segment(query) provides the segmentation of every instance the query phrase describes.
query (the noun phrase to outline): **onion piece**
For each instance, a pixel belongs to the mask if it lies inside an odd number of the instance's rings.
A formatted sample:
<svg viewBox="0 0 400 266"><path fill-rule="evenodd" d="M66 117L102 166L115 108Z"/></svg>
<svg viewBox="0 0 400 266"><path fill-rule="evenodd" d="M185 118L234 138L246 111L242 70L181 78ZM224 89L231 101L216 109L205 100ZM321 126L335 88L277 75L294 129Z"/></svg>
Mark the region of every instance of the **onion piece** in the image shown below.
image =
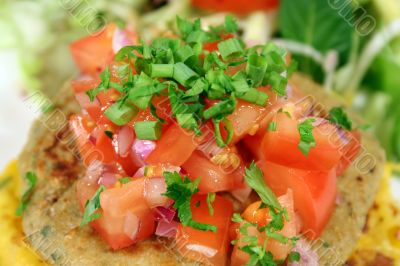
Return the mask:
<svg viewBox="0 0 400 266"><path fill-rule="evenodd" d="M123 231L127 237L128 236L130 239L134 240L136 237L139 231L140 225L140 221L138 217L131 212L128 212L125 218L124 226L124 230Z"/></svg>
<svg viewBox="0 0 400 266"><path fill-rule="evenodd" d="M85 175L82 180L87 184L89 185L93 185L98 183L98 181L102 174L104 170L103 165L100 161L94 160L89 165L86 171Z"/></svg>
<svg viewBox="0 0 400 266"><path fill-rule="evenodd" d="M133 43L129 38L125 30L122 30L117 27L114 33L112 41L112 48L114 53L116 53L122 48L129 45L132 45Z"/></svg>
<svg viewBox="0 0 400 266"><path fill-rule="evenodd" d="M205 246L197 244L189 244L185 247L189 250L195 251L200 253L209 258L211 258L215 256L217 254L218 250Z"/></svg>
<svg viewBox="0 0 400 266"><path fill-rule="evenodd" d="M163 220L162 220L158 222L158 223L155 234L158 236L172 238L176 236L178 228L179 223L175 221L167 222Z"/></svg>
<svg viewBox="0 0 400 266"><path fill-rule="evenodd" d="M134 141L134 132L132 127L128 126L123 126L120 130L117 137L118 149L118 154L122 157L124 158L127 157Z"/></svg>
<svg viewBox="0 0 400 266"><path fill-rule="evenodd" d="M162 196L163 193L166 193L167 189L166 182L165 184L165 179L162 177L157 177L155 178L149 178L145 180L144 195L145 199L147 203L150 208L154 208L159 206L163 206L167 204L170 200L167 196Z"/></svg>
<svg viewBox="0 0 400 266"><path fill-rule="evenodd" d="M233 197L238 200L242 204L246 202L246 201L249 197L252 191L252 189L248 186L244 187L246 188L237 189L230 192Z"/></svg>
<svg viewBox="0 0 400 266"><path fill-rule="evenodd" d="M167 207L163 206L159 206L154 209L155 215L156 220L160 221L164 220L166 222L171 222L174 218L176 214L176 210L169 206Z"/></svg>
<svg viewBox="0 0 400 266"><path fill-rule="evenodd" d="M311 247L304 239L300 239L296 244L295 248L291 251L298 252L300 255L300 260L301 261L288 263L288 266L319 266L319 258L317 254Z"/></svg>
<svg viewBox="0 0 400 266"><path fill-rule="evenodd" d="M153 141L147 140L138 140L136 139L133 144L132 147L132 160L140 165L145 165L144 161L155 148L157 144Z"/></svg>
<svg viewBox="0 0 400 266"><path fill-rule="evenodd" d="M103 185L107 187L111 187L112 186L117 182L117 178L115 173L107 172L105 173L103 173L98 182L100 184L98 185Z"/></svg>

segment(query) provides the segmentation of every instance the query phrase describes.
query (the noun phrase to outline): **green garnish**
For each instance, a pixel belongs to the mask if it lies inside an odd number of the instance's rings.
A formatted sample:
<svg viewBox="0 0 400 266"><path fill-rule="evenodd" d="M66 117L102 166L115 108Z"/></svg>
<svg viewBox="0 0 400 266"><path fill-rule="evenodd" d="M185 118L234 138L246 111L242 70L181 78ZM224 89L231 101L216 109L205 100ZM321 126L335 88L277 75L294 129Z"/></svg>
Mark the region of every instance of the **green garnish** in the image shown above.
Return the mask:
<svg viewBox="0 0 400 266"><path fill-rule="evenodd" d="M298 252L293 252L293 251L289 253L288 257L288 261L291 262L299 262L301 257L300 258L300 253Z"/></svg>
<svg viewBox="0 0 400 266"><path fill-rule="evenodd" d="M352 122L349 118L347 114L344 112L342 108L338 107L333 107L335 108L330 109L329 114L329 121L339 126L344 129L351 131L352 129Z"/></svg>
<svg viewBox="0 0 400 266"><path fill-rule="evenodd" d="M28 183L28 187L26 191L23 193L21 198L20 203L17 208L16 213L17 216L21 216L26 208L32 195L35 185L36 187L37 181L37 177L35 173L31 172L27 172L25 175L25 179Z"/></svg>
<svg viewBox="0 0 400 266"><path fill-rule="evenodd" d="M208 193L207 196L206 200L210 215L213 216L214 214L214 209L212 205L212 204L215 200L216 196L216 193Z"/></svg>
<svg viewBox="0 0 400 266"><path fill-rule="evenodd" d="M232 123L226 118L235 111L237 99L261 106L267 106L268 94L257 89L261 86L269 87L280 96L285 96L289 67L285 61L286 51L272 44L260 45L251 48L247 48L237 32L238 26L233 16L227 16L223 25L212 27L208 31L202 30L200 18L193 22L177 17L177 31L181 38L156 38L150 44L142 41L140 45L122 47L115 57L118 65L115 70L118 80L111 79L110 68L105 69L101 74L101 83L95 88L86 92L93 101L98 93L113 88L119 92L119 97L114 104L107 109L105 114L112 122L118 125L125 125L136 115L138 111L150 108L151 114L161 123L166 123L157 114L153 99L159 95L170 102L172 117L183 128L193 132L197 135L202 135L200 127L211 120L216 125L224 126L227 134L225 141L221 135L221 130L215 126L215 132L217 144L222 147L230 143L233 134ZM139 124L139 135L144 139L160 139L160 124L151 124L141 128ZM211 52L205 49L208 43L217 42L217 50ZM231 67L237 67L241 70L233 74L229 71ZM216 100L216 104L209 106L207 100Z"/></svg>
<svg viewBox="0 0 400 266"><path fill-rule="evenodd" d="M134 124L135 134L136 132L136 137L141 140L156 140L160 139L162 131L162 124L158 121L139 121Z"/></svg>
<svg viewBox="0 0 400 266"><path fill-rule="evenodd" d="M105 132L104 130L105 135L112 140L113 138L113 132L111 131L106 130Z"/></svg>
<svg viewBox="0 0 400 266"><path fill-rule="evenodd" d="M85 226L87 224L101 217L102 213L99 209L100 209L100 194L105 190L105 186L100 186L100 187L96 192L92 198L86 202L83 217L80 226L81 228Z"/></svg>
<svg viewBox="0 0 400 266"><path fill-rule="evenodd" d="M263 203L276 209L282 209L282 208L275 195L271 189L267 186L264 180L264 175L260 168L259 169L253 161L248 168L246 168L244 177L246 182L251 188L255 190L260 197Z"/></svg>
<svg viewBox="0 0 400 266"><path fill-rule="evenodd" d="M311 124L316 121L314 118L308 118L298 125L298 131L300 135L300 142L298 146L301 152L306 156L308 156L310 149L315 147L316 145L315 139L312 133L313 128L315 127Z"/></svg>
<svg viewBox="0 0 400 266"><path fill-rule="evenodd" d="M104 113L104 115L110 119L113 123L119 126L122 126L126 124L134 118L138 112L138 109L133 105L126 101L122 103L118 102L115 103L108 108Z"/></svg>
<svg viewBox="0 0 400 266"><path fill-rule="evenodd" d="M119 179L119 182L122 184L126 184L132 181L132 178L130 177L126 177Z"/></svg>
<svg viewBox="0 0 400 266"><path fill-rule="evenodd" d="M277 124L274 120L272 123L271 121L268 127L268 131L273 132L275 132L277 129Z"/></svg>
<svg viewBox="0 0 400 266"><path fill-rule="evenodd" d="M197 222L192 219L192 214L190 206L191 200L193 195L198 192L198 185L201 179L197 179L193 182L186 176L182 179L178 172L164 172L164 175L167 186L167 191L164 195L174 200L175 202L173 206L177 210L179 219L182 225L191 227L199 230L216 232L217 228L213 225L201 223Z"/></svg>

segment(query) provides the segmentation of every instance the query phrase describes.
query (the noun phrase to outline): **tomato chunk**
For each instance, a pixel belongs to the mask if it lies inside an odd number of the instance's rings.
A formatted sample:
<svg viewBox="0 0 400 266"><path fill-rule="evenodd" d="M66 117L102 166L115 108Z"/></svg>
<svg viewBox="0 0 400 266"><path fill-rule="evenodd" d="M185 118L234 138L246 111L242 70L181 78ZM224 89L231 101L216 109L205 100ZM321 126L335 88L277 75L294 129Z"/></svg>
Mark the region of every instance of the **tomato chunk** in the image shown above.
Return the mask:
<svg viewBox="0 0 400 266"><path fill-rule="evenodd" d="M334 207L336 196L336 173L335 169L328 171L318 171L298 169L285 166L266 161L259 161L258 164L263 171L266 182L277 195L283 195L290 188L293 192L295 210L300 214L302 225L302 230L309 238L314 239L318 237L328 222L332 213Z"/></svg>
<svg viewBox="0 0 400 266"><path fill-rule="evenodd" d="M278 200L280 203L287 211L289 218L284 224L284 227L278 233L283 235L288 238L296 237L297 233L297 221L295 215L294 208L293 195L290 189L286 194L279 197ZM261 201L258 201L246 207L248 208L243 212L242 217L247 221L256 224L260 228L267 225L271 220L268 208L260 209ZM268 243L266 247L266 250L271 252L275 260L284 260L290 252L292 248L291 243L284 244L274 239L268 239ZM232 265L245 265L249 259L249 255L238 248L243 247L247 243L243 240L244 236L236 229L238 240L238 244L235 245L232 255ZM258 237L260 245L263 245L265 240L267 240L265 234L258 232L255 227L251 228L248 228L248 234Z"/></svg>
<svg viewBox="0 0 400 266"><path fill-rule="evenodd" d="M191 208L194 220L213 225L217 227L217 231L215 232L197 230L190 227L178 226L178 231L176 237L178 252L186 258L192 259L210 265L226 265L230 239L229 236L229 227L231 218L233 211L233 206L232 202L220 196L216 196L215 200L212 204L214 211L214 215L210 215L205 196L194 195L192 199L191 204ZM200 206L196 207L196 202L200 202Z"/></svg>
<svg viewBox="0 0 400 266"><path fill-rule="evenodd" d="M259 10L268 10L277 8L278 4L279 4L279 0L254 0L250 1L242 0L193 0L192 3L195 7L212 11L227 12L232 12L238 14L245 14Z"/></svg>
<svg viewBox="0 0 400 266"><path fill-rule="evenodd" d="M130 182L118 188L107 189L107 190L100 194L100 202L103 213L100 219L96 220L93 226L99 233L109 244L114 250L120 249L131 245L152 235L155 230L155 219L151 210L148 206L144 197L145 178L140 178Z"/></svg>
<svg viewBox="0 0 400 266"><path fill-rule="evenodd" d="M184 170L188 173L189 177L192 181L200 177L199 190L200 194L204 194L212 192L227 191L242 188L244 184L243 182L244 168L242 164L235 170L230 170L222 165L218 165L213 163L207 158L199 151L195 151L190 157L182 166Z"/></svg>
<svg viewBox="0 0 400 266"><path fill-rule="evenodd" d="M177 166L181 166L191 155L198 145L196 138L193 132L190 132L183 129L177 124L173 124L164 132L161 139L157 141L157 145L155 149L149 155L146 160L147 163L152 165L159 164L169 164Z"/></svg>
<svg viewBox="0 0 400 266"><path fill-rule="evenodd" d="M336 126L323 122L319 125L314 127L312 131L316 143L316 147L312 148L307 156L302 153L297 145L300 143L300 135L298 131L298 126L302 121L290 117L284 113L278 113L274 120L276 124L276 131L267 131L265 134L261 144L262 155L265 160L280 164L302 169L323 170L329 170L335 167L342 156L340 149L342 143L338 136Z"/></svg>
<svg viewBox="0 0 400 266"><path fill-rule="evenodd" d="M339 163L336 168L337 176L341 176L344 172L354 160L356 158L360 151L361 147L361 135L359 131L353 131L351 132L346 132L345 136L347 140L347 143L342 147L341 151L343 155Z"/></svg>

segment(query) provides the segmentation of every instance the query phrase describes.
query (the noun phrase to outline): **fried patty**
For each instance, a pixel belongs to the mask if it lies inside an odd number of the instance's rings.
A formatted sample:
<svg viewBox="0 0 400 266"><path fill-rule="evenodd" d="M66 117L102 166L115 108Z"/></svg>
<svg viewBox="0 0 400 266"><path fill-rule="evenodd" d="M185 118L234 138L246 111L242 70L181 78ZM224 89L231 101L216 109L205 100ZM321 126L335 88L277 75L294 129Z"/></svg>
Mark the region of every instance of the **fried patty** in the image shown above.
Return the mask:
<svg viewBox="0 0 400 266"><path fill-rule="evenodd" d="M21 174L31 170L37 173L38 184L23 217L23 227L27 243L52 265L194 265L196 264L185 260L175 253L174 243L161 238L154 238L136 244L129 248L113 252L89 225L80 230L79 226L82 218L75 190L75 181L84 175L85 171L74 144L74 137L68 126L68 118L74 113L79 112L79 107L68 83L62 89L54 100L54 108L34 123L27 143L19 159L19 169ZM336 207L329 223L320 238L311 243L313 248L319 253L321 265L342 265L349 256L363 229L368 211L372 204L379 185L379 180L383 171L384 153L375 139L368 134L364 134L362 140L362 150L353 164L338 181L338 191L341 202ZM323 112L343 103L336 97L326 93L317 85L301 75L295 75L292 81L314 100L313 104Z"/></svg>

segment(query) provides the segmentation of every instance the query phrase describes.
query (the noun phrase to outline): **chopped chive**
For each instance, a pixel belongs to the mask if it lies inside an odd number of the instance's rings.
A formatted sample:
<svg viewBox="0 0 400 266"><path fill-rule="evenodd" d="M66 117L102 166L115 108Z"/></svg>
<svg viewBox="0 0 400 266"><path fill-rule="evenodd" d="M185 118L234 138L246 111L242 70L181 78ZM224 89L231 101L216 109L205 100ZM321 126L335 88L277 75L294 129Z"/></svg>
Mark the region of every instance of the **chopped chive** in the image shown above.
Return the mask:
<svg viewBox="0 0 400 266"><path fill-rule="evenodd" d="M195 132L196 135L201 135L201 132L198 124L193 114L177 114L176 116L178 124L183 128L188 129L189 129Z"/></svg>
<svg viewBox="0 0 400 266"><path fill-rule="evenodd" d="M99 188L91 199L86 201L83 217L80 226L81 228L85 226L87 224L101 217L102 213L100 209L101 208L100 201L100 194L105 191L106 187L102 185Z"/></svg>
<svg viewBox="0 0 400 266"><path fill-rule="evenodd" d="M133 180L129 177L125 177L120 179L119 178L119 182L122 184L126 184L130 182L131 181Z"/></svg>
<svg viewBox="0 0 400 266"><path fill-rule="evenodd" d="M189 86L192 81L198 77L197 73L193 71L193 70L183 63L181 62L174 64L174 69L173 78L178 82L184 86L186 87Z"/></svg>
<svg viewBox="0 0 400 266"><path fill-rule="evenodd" d="M218 43L218 48L220 52L223 59L226 60L233 57L237 57L243 54L243 50L244 51L241 43L239 40L235 38L232 38Z"/></svg>
<svg viewBox="0 0 400 266"><path fill-rule="evenodd" d="M251 89L243 95L237 97L248 102L256 104L260 106L264 106L267 104L268 98L268 94L267 94L264 92L259 91L256 89Z"/></svg>
<svg viewBox="0 0 400 266"><path fill-rule="evenodd" d="M126 124L134 118L138 112L138 110L134 105L127 101L126 101L121 104L120 102L117 102L112 105L104 112L105 116L109 118L113 123L119 126L122 126Z"/></svg>
<svg viewBox="0 0 400 266"><path fill-rule="evenodd" d="M202 92L206 90L208 86L208 82L203 78L199 78L193 83L193 87L185 92L185 95L188 96L193 96L201 94Z"/></svg>
<svg viewBox="0 0 400 266"><path fill-rule="evenodd" d="M212 119L212 120L214 127L214 131L216 142L219 147L226 147L231 141L233 137L233 126L232 122L228 119L224 118L226 119ZM226 140L224 140L221 134L220 123L223 122L224 124L224 129L226 130L227 134Z"/></svg>
<svg viewBox="0 0 400 266"><path fill-rule="evenodd" d="M203 112L203 117L207 120L213 117L215 117L221 115L227 115L232 114L236 107L236 101L233 97L233 99L229 99L222 101L221 101L214 105L209 108Z"/></svg>
<svg viewBox="0 0 400 266"><path fill-rule="evenodd" d="M273 132L275 132L277 129L277 123L274 121L270 123L268 127L268 131Z"/></svg>
<svg viewBox="0 0 400 266"><path fill-rule="evenodd" d="M153 78L157 77L158 78L172 78L174 73L174 65L172 64L152 64L151 66L150 64L151 74L150 76Z"/></svg>
<svg viewBox="0 0 400 266"><path fill-rule="evenodd" d="M248 76L252 81L254 87L258 87L261 85L265 75L267 68L267 62L266 58L255 53L249 56L248 63L246 67L246 72Z"/></svg>
<svg viewBox="0 0 400 266"><path fill-rule="evenodd" d="M158 121L141 121L135 123L134 127L136 135L137 138L141 140L156 140L160 139L162 131L162 124Z"/></svg>

